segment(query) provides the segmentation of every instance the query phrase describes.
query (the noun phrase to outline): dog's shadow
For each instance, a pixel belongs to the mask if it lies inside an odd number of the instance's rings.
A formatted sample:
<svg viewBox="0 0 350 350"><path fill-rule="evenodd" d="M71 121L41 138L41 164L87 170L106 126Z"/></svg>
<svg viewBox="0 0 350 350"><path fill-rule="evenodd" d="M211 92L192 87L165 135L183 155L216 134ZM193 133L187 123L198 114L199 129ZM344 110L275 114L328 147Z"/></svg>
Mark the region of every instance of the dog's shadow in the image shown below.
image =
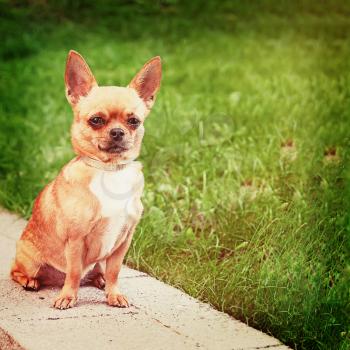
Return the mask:
<svg viewBox="0 0 350 350"><path fill-rule="evenodd" d="M48 265L46 265L41 267L37 277L41 286L40 289L51 288L53 287L62 288L64 284L65 278L65 273L59 271ZM84 277L81 281L80 286L93 286L92 281L96 275L93 271L89 271Z"/></svg>

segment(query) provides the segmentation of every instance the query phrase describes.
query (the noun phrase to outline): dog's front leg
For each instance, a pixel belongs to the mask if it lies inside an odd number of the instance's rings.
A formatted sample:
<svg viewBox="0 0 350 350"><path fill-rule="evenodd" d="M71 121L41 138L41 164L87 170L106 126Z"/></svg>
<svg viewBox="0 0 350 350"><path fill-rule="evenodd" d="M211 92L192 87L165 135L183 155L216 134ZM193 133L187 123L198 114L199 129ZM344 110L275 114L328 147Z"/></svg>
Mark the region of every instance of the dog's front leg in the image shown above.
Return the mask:
<svg viewBox="0 0 350 350"><path fill-rule="evenodd" d="M118 278L125 255L130 245L135 227L133 227L129 232L125 240L113 253L106 261L106 270L105 277L106 283L105 290L107 299L107 303L112 306L121 307L129 307L129 303L127 297L120 293L117 285L118 283Z"/></svg>
<svg viewBox="0 0 350 350"><path fill-rule="evenodd" d="M66 266L66 276L64 285L59 295L54 303L54 307L60 309L65 309L70 308L74 306L77 300L77 295L79 287L82 274L82 259L83 255L84 243L82 239L76 239L74 240L68 240L65 248Z"/></svg>

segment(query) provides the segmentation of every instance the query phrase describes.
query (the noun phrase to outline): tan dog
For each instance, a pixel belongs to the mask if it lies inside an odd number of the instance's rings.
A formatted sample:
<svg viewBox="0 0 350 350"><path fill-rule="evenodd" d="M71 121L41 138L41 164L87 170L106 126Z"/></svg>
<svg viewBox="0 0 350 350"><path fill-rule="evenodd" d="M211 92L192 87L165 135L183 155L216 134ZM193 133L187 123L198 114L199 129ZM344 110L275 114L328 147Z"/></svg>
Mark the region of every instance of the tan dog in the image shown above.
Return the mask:
<svg viewBox="0 0 350 350"><path fill-rule="evenodd" d="M161 74L161 61L159 57L153 58L144 66L127 87L99 87L85 60L76 51L70 51L67 60L65 76L66 96L73 109L74 119L71 131L73 148L77 156L64 167L55 180L48 184L38 196L35 202L32 215L17 245L16 257L11 270L11 277L26 289L38 290L39 284L37 277L40 269L43 265L49 265L67 274L64 285L53 306L62 309L71 308L76 302L81 278L92 268L95 276L93 283L100 288L105 287L108 305L123 307L129 306L127 298L120 293L117 286L118 277L124 257L128 249L136 226L140 219L143 209L140 198L143 190L143 177L141 164L135 160L139 154L144 131L143 123L154 103L156 94L160 86Z"/></svg>

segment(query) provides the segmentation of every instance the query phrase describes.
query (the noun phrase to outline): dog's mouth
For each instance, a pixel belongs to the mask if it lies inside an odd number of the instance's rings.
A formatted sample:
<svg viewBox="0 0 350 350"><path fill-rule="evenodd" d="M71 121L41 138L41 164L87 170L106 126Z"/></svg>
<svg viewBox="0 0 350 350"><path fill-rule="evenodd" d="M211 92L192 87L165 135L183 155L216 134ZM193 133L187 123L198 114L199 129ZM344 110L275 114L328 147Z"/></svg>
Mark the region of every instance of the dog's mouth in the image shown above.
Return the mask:
<svg viewBox="0 0 350 350"><path fill-rule="evenodd" d="M103 147L99 145L98 146L99 150L109 153L115 153L119 154L124 152L128 150L127 148L118 144L114 144L110 145L106 146L108 147Z"/></svg>

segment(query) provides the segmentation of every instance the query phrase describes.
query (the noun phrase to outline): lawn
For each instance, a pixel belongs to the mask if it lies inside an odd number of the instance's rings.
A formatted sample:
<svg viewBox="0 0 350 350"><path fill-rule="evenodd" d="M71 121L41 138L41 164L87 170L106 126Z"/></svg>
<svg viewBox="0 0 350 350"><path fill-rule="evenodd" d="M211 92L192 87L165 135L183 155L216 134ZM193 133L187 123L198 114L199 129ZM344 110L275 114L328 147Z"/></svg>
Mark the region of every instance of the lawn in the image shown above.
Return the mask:
<svg viewBox="0 0 350 350"><path fill-rule="evenodd" d="M73 7L68 1L37 1L1 3L0 96L0 204L28 218L33 200L43 186L53 178L64 164L74 156L71 149L69 132L72 116L64 95L63 73L68 50L74 48L84 55L101 85L126 85L147 59L159 54L163 57L164 73L162 87L153 111L146 123L146 133L140 159L144 165L146 185L143 200L145 211L127 258L127 264L159 278L259 329L271 334L296 349L350 349L350 183L349 160L350 110L350 3L342 1L225 1L187 2L174 0L154 1L139 0L87 6L78 0Z"/></svg>

